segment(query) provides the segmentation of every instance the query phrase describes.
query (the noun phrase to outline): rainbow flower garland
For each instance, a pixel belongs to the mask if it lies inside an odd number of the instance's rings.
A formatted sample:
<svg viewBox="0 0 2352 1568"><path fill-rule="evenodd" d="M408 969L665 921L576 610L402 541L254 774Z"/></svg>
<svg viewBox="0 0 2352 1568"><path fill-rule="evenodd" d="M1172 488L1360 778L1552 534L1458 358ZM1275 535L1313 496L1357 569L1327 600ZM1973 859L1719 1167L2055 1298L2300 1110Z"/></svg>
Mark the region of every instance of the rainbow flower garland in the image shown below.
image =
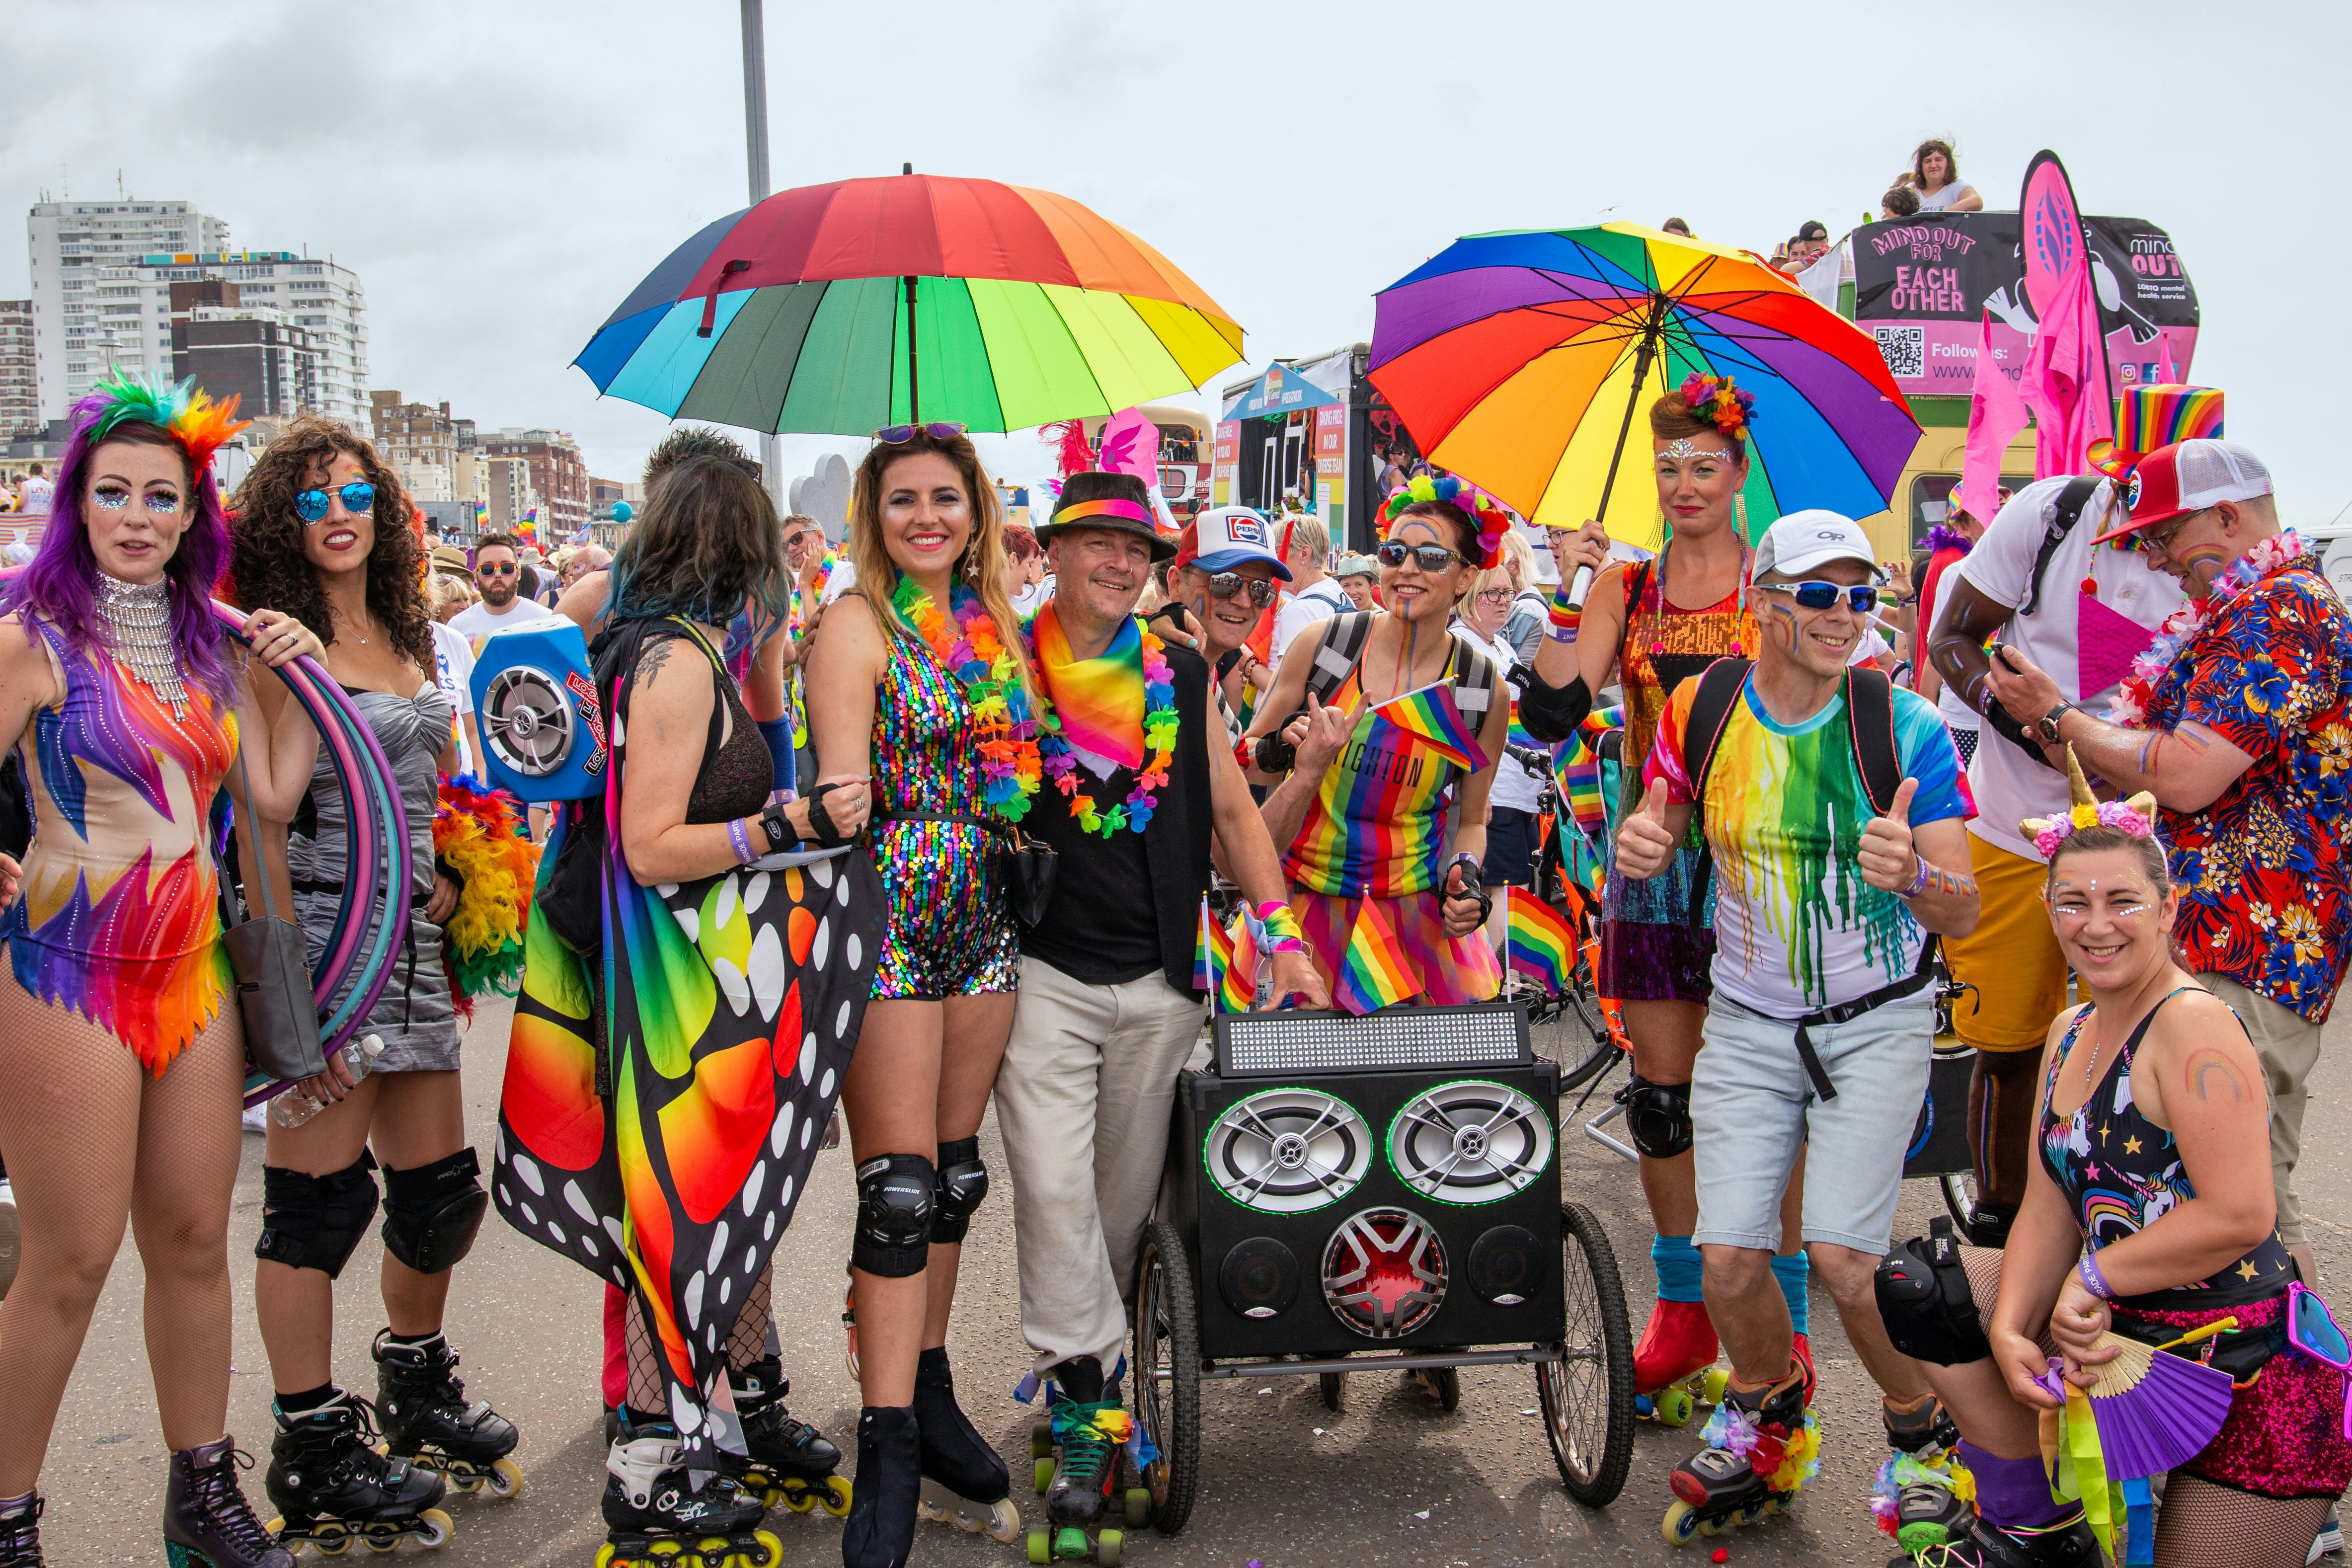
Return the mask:
<svg viewBox="0 0 2352 1568"><path fill-rule="evenodd" d="M2263 579L2298 562L2305 548L2292 529L2260 542L2221 573L2210 585L2205 597L2194 599L2165 620L2150 647L2135 658L2108 709L2109 721L2124 727L2142 727L2159 685L2202 625L2218 608Z"/></svg>
<svg viewBox="0 0 2352 1568"><path fill-rule="evenodd" d="M814 591L816 604L821 605L837 563L837 555L829 547L824 554L817 574ZM799 588L795 584L787 627L791 634L797 636L803 628L809 605L803 603Z"/></svg>
<svg viewBox="0 0 2352 1568"><path fill-rule="evenodd" d="M1693 415L1714 425L1719 433L1733 439L1744 439L1754 418L1755 395L1738 388L1732 376L1717 377L1696 372L1688 375L1677 390Z"/></svg>
<svg viewBox="0 0 2352 1568"><path fill-rule="evenodd" d="M1123 827L1141 835L1151 819L1160 788L1167 782L1180 723L1173 695L1172 679L1161 640L1139 625L1139 657L1146 702L1142 723L1145 746L1150 753L1126 801L1102 813L1077 776L1076 753L1063 736L1048 696L1043 706L1042 732L1038 745L1043 771L1067 797L1069 809L1084 832L1109 838ZM1041 679L1050 691L1050 668L1040 658Z"/></svg>
<svg viewBox="0 0 2352 1568"><path fill-rule="evenodd" d="M951 591L952 625L929 595L910 578L901 575L891 597L895 609L917 631L939 663L960 685L982 731L978 748L983 777L982 797L985 807L1003 821L1017 822L1025 815L1041 782L1037 725L1014 654L1003 643L977 593L960 584Z"/></svg>

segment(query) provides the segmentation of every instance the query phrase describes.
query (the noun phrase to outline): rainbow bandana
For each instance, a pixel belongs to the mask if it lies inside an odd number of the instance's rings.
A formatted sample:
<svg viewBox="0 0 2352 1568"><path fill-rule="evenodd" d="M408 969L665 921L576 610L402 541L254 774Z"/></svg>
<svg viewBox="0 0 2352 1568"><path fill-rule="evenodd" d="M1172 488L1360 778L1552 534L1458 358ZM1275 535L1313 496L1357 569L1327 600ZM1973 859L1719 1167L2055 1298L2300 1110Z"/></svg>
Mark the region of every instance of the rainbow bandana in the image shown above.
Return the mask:
<svg viewBox="0 0 2352 1568"><path fill-rule="evenodd" d="M1124 499L1112 497L1075 503L1057 510L1052 516L1051 522L1056 528L1084 521L1091 518L1115 518L1140 523L1157 532L1154 517L1149 509Z"/></svg>
<svg viewBox="0 0 2352 1568"><path fill-rule="evenodd" d="M1145 757L1146 685L1140 623L1129 617L1102 655L1087 659L1076 659L1050 600L1035 613L1032 629L1041 680L1047 693L1062 740L1100 777L1118 767L1138 768Z"/></svg>

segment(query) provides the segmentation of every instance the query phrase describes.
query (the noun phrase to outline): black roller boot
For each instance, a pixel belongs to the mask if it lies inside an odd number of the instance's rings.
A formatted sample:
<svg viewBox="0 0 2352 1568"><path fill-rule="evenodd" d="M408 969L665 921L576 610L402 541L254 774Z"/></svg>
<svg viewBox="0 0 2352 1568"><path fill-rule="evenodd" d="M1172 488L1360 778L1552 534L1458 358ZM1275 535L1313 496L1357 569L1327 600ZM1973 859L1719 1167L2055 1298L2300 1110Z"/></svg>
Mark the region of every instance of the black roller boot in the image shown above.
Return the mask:
<svg viewBox="0 0 2352 1568"><path fill-rule="evenodd" d="M843 1457L840 1450L811 1425L793 1417L784 1402L790 1389L777 1357L770 1356L730 1373L730 1386L748 1451L739 1480L747 1491L762 1498L769 1508L782 1505L798 1513L820 1508L838 1518L847 1515L853 1497L849 1481L835 1475Z"/></svg>
<svg viewBox="0 0 2352 1568"><path fill-rule="evenodd" d="M169 1568L292 1568L294 1555L264 1529L242 1491L236 1471L253 1463L226 1436L215 1443L171 1454L163 1525ZM0 1563L12 1561L0 1552Z"/></svg>
<svg viewBox="0 0 2352 1568"><path fill-rule="evenodd" d="M1912 1568L1924 1563L1937 1568L2101 1568L2105 1560L2094 1528L2078 1513L2070 1521L2035 1530L2011 1530L1996 1527L1979 1518L1969 1531L1951 1542L1893 1560L1890 1568Z"/></svg>
<svg viewBox="0 0 2352 1568"><path fill-rule="evenodd" d="M517 1428L483 1401L467 1402L457 1372L460 1358L440 1334L415 1343L394 1339L388 1328L378 1334L372 1351L380 1369L378 1407L391 1455L443 1476L450 1485L469 1493L488 1489L493 1497L510 1498L522 1489L522 1472L509 1456L520 1442Z"/></svg>
<svg viewBox="0 0 2352 1568"><path fill-rule="evenodd" d="M920 1465L923 1481L920 1512L924 1518L950 1524L968 1532L984 1532L1007 1544L1019 1537L1021 1513L1010 1501L1010 1474L1003 1461L961 1409L955 1398L950 1367L944 1346L923 1350L918 1363L913 1406L920 1433Z"/></svg>
<svg viewBox="0 0 2352 1568"><path fill-rule="evenodd" d="M844 1568L903 1568L911 1548L920 1491L920 1438L915 1408L864 1406L858 1426L858 1464L854 1500L843 1530L842 1547Z"/></svg>
<svg viewBox="0 0 2352 1568"><path fill-rule="evenodd" d="M381 1456L373 1445L378 1435L367 1403L340 1390L325 1406L289 1416L272 1405L278 1426L264 1483L271 1501L283 1517L278 1532L284 1544L310 1542L330 1555L347 1549L354 1541L364 1541L373 1551L389 1551L409 1537L430 1548L445 1542L453 1522L437 1506L446 1491L442 1479L430 1470Z"/></svg>

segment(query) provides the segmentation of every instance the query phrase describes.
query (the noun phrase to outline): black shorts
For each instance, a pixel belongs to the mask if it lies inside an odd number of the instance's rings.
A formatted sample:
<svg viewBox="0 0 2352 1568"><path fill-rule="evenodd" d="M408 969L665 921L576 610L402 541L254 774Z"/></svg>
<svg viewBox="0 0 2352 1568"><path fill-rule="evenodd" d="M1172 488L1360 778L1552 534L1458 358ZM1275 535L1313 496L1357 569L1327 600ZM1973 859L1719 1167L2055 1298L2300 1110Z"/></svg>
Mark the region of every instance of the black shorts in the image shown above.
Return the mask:
<svg viewBox="0 0 2352 1568"><path fill-rule="evenodd" d="M1491 806L1481 879L1488 888L1505 884L1523 888L1531 885L1532 865L1537 847L1538 815L1517 807Z"/></svg>

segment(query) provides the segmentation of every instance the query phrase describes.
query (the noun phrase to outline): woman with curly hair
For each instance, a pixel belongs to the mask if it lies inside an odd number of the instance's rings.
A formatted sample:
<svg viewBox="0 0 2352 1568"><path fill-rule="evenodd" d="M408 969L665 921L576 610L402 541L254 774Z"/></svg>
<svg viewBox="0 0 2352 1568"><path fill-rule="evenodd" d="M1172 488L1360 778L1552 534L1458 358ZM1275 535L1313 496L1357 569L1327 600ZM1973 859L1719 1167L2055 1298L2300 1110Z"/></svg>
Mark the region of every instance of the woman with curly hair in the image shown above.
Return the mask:
<svg viewBox="0 0 2352 1568"><path fill-rule="evenodd" d="M236 428L230 410L180 387L115 375L77 404L41 553L8 588L0 629L0 733L18 753L33 800L35 833L21 867L0 861L0 1131L18 1205L23 1266L0 1310L0 1565L39 1564L37 1479L61 1397L129 1218L145 1272L147 1343L169 1463L163 1529L173 1562L222 1568L289 1568L242 1496L235 1443L225 1434L231 1339L226 1230L238 1160L245 1033L222 941L210 807L226 784L242 818L289 810L306 786L317 735L298 708L274 731L255 692L278 687L233 646L207 601L230 546L209 455ZM262 609L244 628L254 653L273 666L318 650L319 643L294 616Z"/></svg>
<svg viewBox="0 0 2352 1568"><path fill-rule="evenodd" d="M452 1267L467 1252L487 1202L466 1136L459 1079L459 1033L443 956L444 927L457 905L458 885L436 867L432 831L440 772L457 770L451 704L438 684L418 545L400 483L370 445L328 419L303 418L270 445L237 489L233 576L244 602L289 609L323 631L326 666L365 718L399 782L408 827L413 902L401 958L363 1027L383 1043L371 1072L352 1083L339 1059L303 1088L326 1109L297 1127L267 1127L264 1227L257 1247L256 1307L275 1383L278 1431L266 1485L292 1537L332 1541L351 1520L391 1521L421 1531L417 1517L442 1499L445 1474L466 1486L511 1487L516 1428L484 1405L467 1405L441 1324ZM373 1342L388 1457L376 1454L367 1408L331 1379L332 1284L375 1213L379 1161L385 1183L382 1294L389 1324ZM330 761L316 757L307 797L280 818L293 829L285 858L314 967L320 962L341 901L348 826Z"/></svg>

